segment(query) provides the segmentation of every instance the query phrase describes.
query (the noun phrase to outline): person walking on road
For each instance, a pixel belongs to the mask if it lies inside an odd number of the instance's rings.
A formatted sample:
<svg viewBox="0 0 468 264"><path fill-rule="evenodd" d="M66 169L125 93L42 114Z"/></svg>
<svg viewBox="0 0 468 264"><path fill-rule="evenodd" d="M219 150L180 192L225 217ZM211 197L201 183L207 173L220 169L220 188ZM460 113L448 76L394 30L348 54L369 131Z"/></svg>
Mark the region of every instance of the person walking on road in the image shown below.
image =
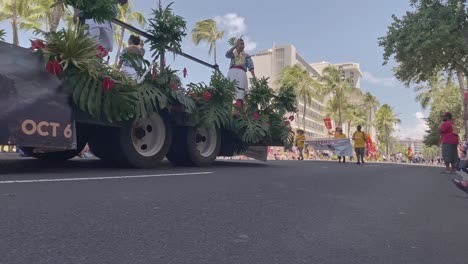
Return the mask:
<svg viewBox="0 0 468 264"><path fill-rule="evenodd" d="M304 131L300 129L297 130L297 135L295 140L295 144L298 149L299 153L298 161L299 160L303 160L304 158L303 153L305 145L305 138Z"/></svg>
<svg viewBox="0 0 468 264"><path fill-rule="evenodd" d="M352 137L352 139L354 142L354 147L357 158L357 163L355 164L364 164L364 158L366 143L366 138L367 138L366 134L362 131L362 127L363 126L359 125L357 127L357 131L355 131Z"/></svg>
<svg viewBox="0 0 468 264"><path fill-rule="evenodd" d="M336 127L335 135L334 138L337 139L345 139L347 138L345 134L343 134L343 132L342 128L338 127ZM341 162L346 163L346 157L344 156L338 156L338 160L340 164Z"/></svg>
<svg viewBox="0 0 468 264"><path fill-rule="evenodd" d="M442 145L442 154L446 169L443 173L450 174L454 174L456 171L456 164L458 161L458 148L459 138L456 126L455 125L452 120L452 114L448 112L443 115L443 122L439 128L440 134L440 138Z"/></svg>

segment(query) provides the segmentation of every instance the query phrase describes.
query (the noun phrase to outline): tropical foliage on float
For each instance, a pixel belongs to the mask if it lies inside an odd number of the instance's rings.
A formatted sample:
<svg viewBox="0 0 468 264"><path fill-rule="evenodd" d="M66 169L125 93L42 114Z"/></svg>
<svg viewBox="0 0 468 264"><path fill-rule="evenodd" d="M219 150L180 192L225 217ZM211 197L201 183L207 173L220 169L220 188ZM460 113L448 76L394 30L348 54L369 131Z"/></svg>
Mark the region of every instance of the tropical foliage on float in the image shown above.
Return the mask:
<svg viewBox="0 0 468 264"><path fill-rule="evenodd" d="M102 59L109 54L106 50L87 37L83 25L50 33L44 33L44 40L33 40L31 47L42 58L46 70L63 81L70 90L71 97L75 105L95 119L105 119L109 122L119 122L141 117L149 117L153 112L168 111L175 107L192 114L197 126L212 126L230 131L238 139L239 145L248 144L258 144L272 142L282 142L286 145L292 144L294 136L286 114L296 111L296 98L293 88L283 87L276 93L269 87L268 79L252 79L250 91L243 104L234 102L237 83L228 80L219 72L214 72L209 83L190 84L185 89L182 84L182 78L186 77L187 71L184 67L181 77L166 64L165 55L168 47L175 54L181 51L181 39L185 36L186 24L182 17L174 15L170 5L163 7L160 2L158 8L153 11L148 33L155 37L147 40L153 55L152 62L146 61L141 57L131 56L127 58L134 66L140 78L139 83L117 69L104 63ZM102 0L99 5L86 11L95 15L98 20L107 20L110 14L104 7L115 0ZM89 0L60 0L59 4L71 5L80 8Z"/></svg>

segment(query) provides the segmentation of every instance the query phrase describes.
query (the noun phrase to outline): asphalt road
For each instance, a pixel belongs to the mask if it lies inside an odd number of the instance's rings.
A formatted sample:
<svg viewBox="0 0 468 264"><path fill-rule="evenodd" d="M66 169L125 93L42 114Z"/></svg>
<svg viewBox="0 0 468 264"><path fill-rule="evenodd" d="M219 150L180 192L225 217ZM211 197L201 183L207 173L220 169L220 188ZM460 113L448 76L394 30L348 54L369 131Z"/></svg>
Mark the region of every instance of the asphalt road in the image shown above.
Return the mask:
<svg viewBox="0 0 468 264"><path fill-rule="evenodd" d="M442 264L468 263L468 196L452 186L446 175L439 173L441 168L381 164L365 166L324 162L279 161L266 163L221 161L208 168L172 168L168 164L157 170L136 170L108 168L98 161L72 161L62 165L44 164L34 160L10 160L0 160L0 263L20 264L58 263L135 264L139 263L186 264L208 263L213 264L236 263L248 264L345 263L405 263Z"/></svg>

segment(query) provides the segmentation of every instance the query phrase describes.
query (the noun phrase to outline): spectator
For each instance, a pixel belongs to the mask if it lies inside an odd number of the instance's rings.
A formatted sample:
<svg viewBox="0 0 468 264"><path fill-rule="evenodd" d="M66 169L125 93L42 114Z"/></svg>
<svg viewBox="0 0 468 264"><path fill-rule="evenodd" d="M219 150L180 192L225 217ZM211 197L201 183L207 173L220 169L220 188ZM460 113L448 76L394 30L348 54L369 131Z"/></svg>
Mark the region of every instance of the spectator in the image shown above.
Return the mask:
<svg viewBox="0 0 468 264"><path fill-rule="evenodd" d="M352 139L354 142L354 146L357 158L357 163L355 164L364 164L364 156L365 152L366 140L367 136L366 135L362 130L362 126L358 124L357 129L358 130L354 132Z"/></svg>
<svg viewBox="0 0 468 264"><path fill-rule="evenodd" d="M441 136L440 137L442 145L442 154L446 169L443 173L450 174L454 174L456 170L456 164L458 160L457 146L459 142L458 137L458 133L455 125L452 120L452 115L448 112L443 115L443 122L440 127L440 132Z"/></svg>

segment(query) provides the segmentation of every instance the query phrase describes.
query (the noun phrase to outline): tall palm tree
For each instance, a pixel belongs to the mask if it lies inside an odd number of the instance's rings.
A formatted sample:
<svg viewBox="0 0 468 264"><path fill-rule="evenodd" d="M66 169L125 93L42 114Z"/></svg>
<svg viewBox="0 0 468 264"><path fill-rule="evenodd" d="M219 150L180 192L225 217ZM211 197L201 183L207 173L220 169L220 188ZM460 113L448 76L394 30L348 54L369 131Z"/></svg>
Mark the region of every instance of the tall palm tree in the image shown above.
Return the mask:
<svg viewBox="0 0 468 264"><path fill-rule="evenodd" d="M365 93L362 99L363 106L367 109L368 113L368 115L366 119L366 133L369 134L371 129L373 125L372 120L373 113L374 111L380 104L377 98L369 92Z"/></svg>
<svg viewBox="0 0 468 264"><path fill-rule="evenodd" d="M206 41L209 45L209 55L213 52L214 56L214 63L217 64L216 47L216 41L223 38L224 34L224 30L219 32L216 23L213 19L205 19L207 20L198 21L195 27L192 31L192 39L195 44L198 45L203 41Z"/></svg>
<svg viewBox="0 0 468 264"><path fill-rule="evenodd" d="M343 116L343 121L348 123L347 124L347 129L348 127L347 133L348 138L350 137L351 127L354 125L363 125L366 121L366 112L364 108L362 108L359 104L355 104L347 103L345 105L344 103Z"/></svg>
<svg viewBox="0 0 468 264"><path fill-rule="evenodd" d="M27 0L2 0L0 3L0 21L7 20L11 23L13 36L13 44L17 46L19 45L19 30L30 30L36 28L40 28L41 24L39 20L42 10L40 6Z"/></svg>
<svg viewBox="0 0 468 264"><path fill-rule="evenodd" d="M130 0L127 4L123 5L118 5L118 13L117 18L122 21L125 22L137 22L140 26L144 26L146 23L146 19L142 13L140 12L135 12L131 10ZM117 64L119 60L120 54L124 45L124 41L125 33L126 29L122 27L116 25L115 30L115 34L117 41L117 50L114 63Z"/></svg>
<svg viewBox="0 0 468 264"><path fill-rule="evenodd" d="M384 138L386 150L386 155L388 158L389 148L389 143L391 135L391 134L394 130L394 126L397 124L401 123L401 120L397 118L397 116L394 112L392 106L391 108L388 104L384 104L377 112L375 122L377 126L381 129L384 134Z"/></svg>
<svg viewBox="0 0 468 264"><path fill-rule="evenodd" d="M359 89L353 87L352 80L350 79L345 79L342 75L342 71L338 68L334 66L329 66L324 69L320 80L322 84L321 86L320 93L323 96L331 94L332 96L337 98L337 102L338 122L338 126L342 126L344 105L347 100L347 96L355 92L358 92Z"/></svg>
<svg viewBox="0 0 468 264"><path fill-rule="evenodd" d="M319 99L319 94L318 92L320 85L309 73L309 72L297 64L292 66L288 66L284 68L277 83L284 87L293 87L298 95L298 99L300 98L303 103L303 128L305 131L306 121L306 113L307 107L311 104L314 97Z"/></svg>
<svg viewBox="0 0 468 264"><path fill-rule="evenodd" d="M42 10L42 11L38 18L44 22L45 27L45 31L56 32L61 20L64 18L65 10L63 6L64 5L57 5L53 6L56 1L57 0L31 0L28 2L37 4Z"/></svg>

